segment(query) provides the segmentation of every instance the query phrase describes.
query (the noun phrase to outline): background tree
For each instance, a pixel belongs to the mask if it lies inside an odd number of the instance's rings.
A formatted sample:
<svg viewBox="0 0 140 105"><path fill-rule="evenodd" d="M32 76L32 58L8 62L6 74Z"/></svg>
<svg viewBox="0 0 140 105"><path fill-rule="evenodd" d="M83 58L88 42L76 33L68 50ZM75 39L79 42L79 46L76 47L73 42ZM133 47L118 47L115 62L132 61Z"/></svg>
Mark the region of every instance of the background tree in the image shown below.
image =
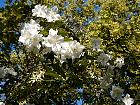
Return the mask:
<svg viewBox="0 0 140 105"><path fill-rule="evenodd" d="M124 91L124 95L128 93L136 100L134 104L139 105L140 101L139 100L140 82L139 84L140 79L139 74L140 76L140 40L139 35L140 37L139 20L140 20L139 13L140 8L138 0L90 0L86 1L80 0L33 0L30 2L26 0L15 1L13 5L11 3L12 1L7 0L5 9L1 9L0 36L0 44L1 48L0 57L0 66L3 66L12 68L17 72L17 76L8 75L1 81L6 81L2 91L6 94L6 104L11 105L33 103L36 105L50 105L54 104L59 105L69 105L75 102L76 98L77 100L84 99L84 104L107 105L119 105L124 103L117 100L112 97L110 93L113 85L120 86ZM48 30L51 28L58 29L58 34L64 36L66 41L71 40L70 37L79 42L85 46L84 52L84 56L74 60L74 62L70 59L69 59L61 65L60 61L55 56L53 52L45 54L43 48L41 49L39 54L34 54L36 53L26 51L25 47L18 41L19 37L21 34L20 30L21 30L24 22L29 22L31 18L39 20L40 25L44 27L44 31L40 32L45 36L49 35L48 34ZM63 19L55 22L48 23L45 19L40 18L32 17L32 10L37 3L45 5L49 8L56 6L58 7L58 10ZM98 62L97 58L98 59L100 55L100 51L96 51L98 48L94 50L94 45L96 40L100 40L102 44L101 43L101 48L105 54L109 54L113 57L109 61L112 68L116 65L114 61L118 58L124 58L124 65L120 68L116 67L112 70L109 66L105 66ZM83 93L79 92L75 92L77 88L82 88L84 89Z"/></svg>

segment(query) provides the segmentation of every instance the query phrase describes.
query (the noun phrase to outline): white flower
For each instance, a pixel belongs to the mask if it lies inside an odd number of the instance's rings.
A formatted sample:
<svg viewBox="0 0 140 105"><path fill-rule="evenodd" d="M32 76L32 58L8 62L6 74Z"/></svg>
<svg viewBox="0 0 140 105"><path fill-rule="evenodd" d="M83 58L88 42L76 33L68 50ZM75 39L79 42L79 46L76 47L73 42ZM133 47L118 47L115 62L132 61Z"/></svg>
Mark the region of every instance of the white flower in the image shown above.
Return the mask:
<svg viewBox="0 0 140 105"><path fill-rule="evenodd" d="M29 35L30 36L26 36L28 35L27 33L25 36L21 36L19 39L19 41L23 43L25 46L26 44L26 48L28 51L32 51L40 49L41 46L39 42L42 40L42 35L41 34L37 34L33 36Z"/></svg>
<svg viewBox="0 0 140 105"><path fill-rule="evenodd" d="M51 48L54 53L58 55L60 55L61 51L61 47L62 49L61 44L57 44L55 45Z"/></svg>
<svg viewBox="0 0 140 105"><path fill-rule="evenodd" d="M46 18L48 21L49 22L54 22L58 20L60 20L61 17L58 13L57 15L58 10L57 6L53 6L55 7L52 7L48 13Z"/></svg>
<svg viewBox="0 0 140 105"><path fill-rule="evenodd" d="M79 58L80 57L82 52L85 47L82 45L80 45L80 43L74 40L75 41L72 41L61 43L61 51L60 49L61 60L62 62L66 60L66 58L70 58L74 59L75 58Z"/></svg>
<svg viewBox="0 0 140 105"><path fill-rule="evenodd" d="M14 76L18 75L17 74L17 72L15 72L13 68L7 68L4 66L2 67L0 67L0 78L3 78L7 75L5 74L10 74Z"/></svg>
<svg viewBox="0 0 140 105"><path fill-rule="evenodd" d="M103 51L100 49L101 39L97 38L98 39L94 38L93 41L93 50L98 51Z"/></svg>
<svg viewBox="0 0 140 105"><path fill-rule="evenodd" d="M51 29L49 31L49 35L47 37L43 37L44 41L43 40L42 44L47 47L52 47L56 45L57 44L59 44L63 42L64 41L64 37L63 37L59 35L57 35L58 31L59 30L55 30Z"/></svg>
<svg viewBox="0 0 140 105"><path fill-rule="evenodd" d="M65 38L59 35L57 35L58 31L59 30L55 30L51 29L49 31L49 35L47 37L43 37L42 45L45 46L46 50L47 48L47 52L53 51L54 52L57 54L60 53L61 45L59 44L63 43L64 39Z"/></svg>
<svg viewBox="0 0 140 105"><path fill-rule="evenodd" d="M69 58L67 59L72 58L73 52L71 48L73 46L70 46L71 42L63 42L65 43L61 43L61 49L58 51L60 51L61 59L62 62L66 60L66 58Z"/></svg>
<svg viewBox="0 0 140 105"><path fill-rule="evenodd" d="M100 62L103 66L107 66L108 64L107 63L110 59L111 61L111 56L107 54L103 53L102 52L98 58L97 57L97 62Z"/></svg>
<svg viewBox="0 0 140 105"><path fill-rule="evenodd" d="M55 21L60 19L60 15L58 14L57 13L58 9L55 5L54 7L50 9L51 8L47 8L47 6L43 5L39 5L41 4L37 5L36 5L34 9L32 11L33 14L31 15L39 17L46 18L48 22L55 22Z"/></svg>
<svg viewBox="0 0 140 105"><path fill-rule="evenodd" d="M29 44L30 38L32 38L32 36L30 32L28 31L26 31L22 32L24 30L21 30L21 35L19 38L19 42L21 42L26 45L28 42Z"/></svg>
<svg viewBox="0 0 140 105"><path fill-rule="evenodd" d="M113 63L117 65L115 66L121 68L122 66L123 64L124 66L124 58L117 58L115 62Z"/></svg>
<svg viewBox="0 0 140 105"><path fill-rule="evenodd" d="M4 102L0 102L0 105L5 105L5 103Z"/></svg>
<svg viewBox="0 0 140 105"><path fill-rule="evenodd" d="M47 15L48 10L47 6L39 4L40 5L36 5L34 9L32 11L33 15L32 13L32 16L43 17L41 18L46 18L46 13Z"/></svg>
<svg viewBox="0 0 140 105"><path fill-rule="evenodd" d="M59 30L55 30L51 29L49 31L49 35L47 37L43 37L44 41L43 39L42 45L46 47L46 48L50 48L52 52L53 51L57 56L55 57L60 58L60 61L63 62L68 58L68 59L73 58L71 59L78 58L82 55L82 51L84 48L84 46L82 45L80 45L80 43L76 41L74 41L64 42L64 37L63 37L59 35L57 35L58 31Z"/></svg>
<svg viewBox="0 0 140 105"><path fill-rule="evenodd" d="M107 74L112 75L114 74L114 71L113 70L115 67L111 65L106 66L108 67L107 71L106 72Z"/></svg>
<svg viewBox="0 0 140 105"><path fill-rule="evenodd" d="M126 104L124 105L130 105L134 103L134 99L129 97L131 96L129 94L125 94L127 95L121 100Z"/></svg>
<svg viewBox="0 0 140 105"><path fill-rule="evenodd" d="M57 35L58 31L57 29L55 30L53 30L52 27L49 31L49 35L53 36Z"/></svg>
<svg viewBox="0 0 140 105"><path fill-rule="evenodd" d="M21 36L19 37L19 41L23 43L25 45L26 45L27 50L30 51L36 51L34 52L38 51L38 48L39 50L41 46L39 42L42 41L42 36L44 35L40 34L39 35L39 31L43 28L41 27L39 27L41 26L37 23L32 19L31 18L30 23L25 23L25 24L22 30L21 31Z"/></svg>
<svg viewBox="0 0 140 105"><path fill-rule="evenodd" d="M5 68L5 71L10 74L14 76L18 75L17 74L17 72L15 72L13 68Z"/></svg>
<svg viewBox="0 0 140 105"><path fill-rule="evenodd" d="M111 94L112 98L120 100L122 98L122 94L124 90L117 86L112 86L112 89Z"/></svg>
<svg viewBox="0 0 140 105"><path fill-rule="evenodd" d="M112 80L111 75L107 75L109 74L105 75L100 81L100 84L101 88L105 89L109 87L109 85L113 82L113 78Z"/></svg>
<svg viewBox="0 0 140 105"><path fill-rule="evenodd" d="M85 47L75 40L73 41L72 41L71 45L70 45L73 52L73 54L72 58L79 58L82 54L82 52Z"/></svg>
<svg viewBox="0 0 140 105"><path fill-rule="evenodd" d="M0 78L4 78L5 77L7 73L4 69L6 67L0 67Z"/></svg>
<svg viewBox="0 0 140 105"><path fill-rule="evenodd" d="M35 47L38 49L40 49L41 46L39 42L42 41L42 36L44 35L38 34L36 35L35 35L29 39L27 39L27 43L26 44L28 49L31 49ZM29 41L28 42L28 40L29 40Z"/></svg>
<svg viewBox="0 0 140 105"><path fill-rule="evenodd" d="M22 30L21 31L21 36L19 37L19 41L23 43L27 43L25 42L30 40L27 39L30 39L34 37L38 37L37 36L39 32L39 30L42 30L42 26L41 28L39 24L35 22L36 21L32 19L31 18L30 23L25 23L25 24Z"/></svg>
<svg viewBox="0 0 140 105"><path fill-rule="evenodd" d="M47 17L45 18L49 21L47 22L54 22L60 19L60 15L55 13L55 12L51 10Z"/></svg>
<svg viewBox="0 0 140 105"><path fill-rule="evenodd" d="M31 18L30 23L25 23L23 29L21 31L21 35L24 35L24 32L30 31L28 32L32 35L35 35L39 33L39 29L40 30L44 29L34 20L32 19Z"/></svg>

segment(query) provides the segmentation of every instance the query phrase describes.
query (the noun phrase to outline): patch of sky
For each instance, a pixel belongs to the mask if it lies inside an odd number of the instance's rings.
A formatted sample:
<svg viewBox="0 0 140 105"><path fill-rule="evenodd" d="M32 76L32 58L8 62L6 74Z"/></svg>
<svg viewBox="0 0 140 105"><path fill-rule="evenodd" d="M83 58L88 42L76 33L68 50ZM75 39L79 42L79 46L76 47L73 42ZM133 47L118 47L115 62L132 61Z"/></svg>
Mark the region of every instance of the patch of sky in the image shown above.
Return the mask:
<svg viewBox="0 0 140 105"><path fill-rule="evenodd" d="M64 11L60 11L59 14L61 16L65 15L64 14Z"/></svg>
<svg viewBox="0 0 140 105"><path fill-rule="evenodd" d="M138 12L138 8L135 8L133 13L129 13L126 18L125 20L126 22L130 22L130 21L133 15L134 16L135 16L139 14ZM138 2L138 7L140 7L140 2Z"/></svg>
<svg viewBox="0 0 140 105"><path fill-rule="evenodd" d="M2 86L7 82L2 81L0 81L0 86Z"/></svg>
<svg viewBox="0 0 140 105"><path fill-rule="evenodd" d="M138 12L136 11L132 14L137 15L138 15Z"/></svg>
<svg viewBox="0 0 140 105"><path fill-rule="evenodd" d="M87 20L82 24L85 26L89 25L89 24L95 20L93 17L88 17Z"/></svg>
<svg viewBox="0 0 140 105"><path fill-rule="evenodd" d="M15 32L15 35L20 35L22 33L19 32Z"/></svg>
<svg viewBox="0 0 140 105"><path fill-rule="evenodd" d="M0 90L2 90L3 89L6 82L4 82L0 81Z"/></svg>
<svg viewBox="0 0 140 105"><path fill-rule="evenodd" d="M77 99L74 101L74 105L83 105L84 103L84 99L81 97L80 99ZM78 88L77 87L76 92L77 92L81 94L83 94L84 88L80 88L82 87Z"/></svg>
<svg viewBox="0 0 140 105"><path fill-rule="evenodd" d="M133 15L132 13L129 13L126 18L125 20L126 22L130 22L131 18Z"/></svg>
<svg viewBox="0 0 140 105"><path fill-rule="evenodd" d="M83 2L82 6L87 6L87 4L88 0L83 0Z"/></svg>
<svg viewBox="0 0 140 105"><path fill-rule="evenodd" d="M101 8L102 7L97 4L92 5L94 6L94 10L93 8L94 12L100 12Z"/></svg>
<svg viewBox="0 0 140 105"><path fill-rule="evenodd" d="M12 1L10 5L13 5L16 0L12 0Z"/></svg>
<svg viewBox="0 0 140 105"><path fill-rule="evenodd" d="M76 104L74 105L83 105L84 103L84 99L82 98L78 99L76 99L74 103Z"/></svg>
<svg viewBox="0 0 140 105"><path fill-rule="evenodd" d="M88 6L87 3L83 3L82 6Z"/></svg>
<svg viewBox="0 0 140 105"><path fill-rule="evenodd" d="M11 54L14 50L15 52L16 48L15 44L10 43L10 47L9 45L11 52L8 53ZM5 51L5 47L6 47L3 43L0 48L1 53L2 52Z"/></svg>
<svg viewBox="0 0 140 105"><path fill-rule="evenodd" d="M83 88L79 88L75 90L79 93L83 93L84 89Z"/></svg>
<svg viewBox="0 0 140 105"><path fill-rule="evenodd" d="M10 0L7 2L9 3L10 1L10 6L12 6L16 0ZM5 3L5 1L7 0L0 0L0 1L4 1L4 8L5 6L6 1ZM20 0L17 0L18 1Z"/></svg>
<svg viewBox="0 0 140 105"><path fill-rule="evenodd" d="M66 0L64 3L64 8L67 8L69 4L68 0L67 2ZM63 10L59 12L60 16L66 15L64 13L64 10Z"/></svg>
<svg viewBox="0 0 140 105"><path fill-rule="evenodd" d="M77 13L81 13L82 12L82 8L78 7L77 6L76 11Z"/></svg>
<svg viewBox="0 0 140 105"><path fill-rule="evenodd" d="M1 93L3 94L0 94L0 99L1 101L5 101L6 98L5 93Z"/></svg>
<svg viewBox="0 0 140 105"><path fill-rule="evenodd" d="M86 21L82 24L85 26L89 25L89 23L90 22Z"/></svg>
<svg viewBox="0 0 140 105"><path fill-rule="evenodd" d="M7 0L0 0L0 7L5 7L5 1Z"/></svg>
<svg viewBox="0 0 140 105"><path fill-rule="evenodd" d="M51 8L53 11L58 12L58 7L54 5L52 5Z"/></svg>
<svg viewBox="0 0 140 105"><path fill-rule="evenodd" d="M89 0L83 0L84 3L88 1Z"/></svg>
<svg viewBox="0 0 140 105"><path fill-rule="evenodd" d="M27 3L29 5L33 4L32 3L31 0L28 0Z"/></svg>
<svg viewBox="0 0 140 105"><path fill-rule="evenodd" d="M69 4L69 2L67 1L64 2L64 7L67 8Z"/></svg>
<svg viewBox="0 0 140 105"><path fill-rule="evenodd" d="M5 46L2 42L0 49L0 51L4 51L3 48L4 50Z"/></svg>
<svg viewBox="0 0 140 105"><path fill-rule="evenodd" d="M10 49L13 51L17 50L16 49L15 44L10 43Z"/></svg>

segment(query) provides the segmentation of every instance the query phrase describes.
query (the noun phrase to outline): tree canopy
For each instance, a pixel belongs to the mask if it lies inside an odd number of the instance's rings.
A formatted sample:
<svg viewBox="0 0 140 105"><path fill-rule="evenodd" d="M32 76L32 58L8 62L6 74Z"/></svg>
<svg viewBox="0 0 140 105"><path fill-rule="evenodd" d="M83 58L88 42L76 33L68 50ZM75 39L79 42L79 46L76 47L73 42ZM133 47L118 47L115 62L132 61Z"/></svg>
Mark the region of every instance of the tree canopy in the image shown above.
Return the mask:
<svg viewBox="0 0 140 105"><path fill-rule="evenodd" d="M20 0L16 0L12 3L13 0L7 0L5 8L0 8L0 80L6 83L0 88L0 92L5 94L6 98L3 102L7 105L78 105L81 101L82 105L140 105L140 29L140 0Z"/></svg>

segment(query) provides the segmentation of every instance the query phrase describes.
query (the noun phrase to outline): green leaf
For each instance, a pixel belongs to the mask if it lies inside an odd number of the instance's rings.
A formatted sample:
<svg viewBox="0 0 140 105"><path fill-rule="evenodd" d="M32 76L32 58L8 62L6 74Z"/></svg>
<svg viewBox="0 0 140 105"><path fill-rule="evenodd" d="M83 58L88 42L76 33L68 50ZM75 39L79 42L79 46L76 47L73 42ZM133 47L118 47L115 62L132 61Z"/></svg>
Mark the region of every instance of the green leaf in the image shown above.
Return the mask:
<svg viewBox="0 0 140 105"><path fill-rule="evenodd" d="M64 41L72 41L72 39L68 38L64 38Z"/></svg>
<svg viewBox="0 0 140 105"><path fill-rule="evenodd" d="M39 32L41 33L39 34L42 34L46 36L48 36L48 34L49 34L47 30L43 30Z"/></svg>
<svg viewBox="0 0 140 105"><path fill-rule="evenodd" d="M64 80L61 75L57 74L57 72L49 70L49 71L46 72L46 75L48 75L56 79L64 81L62 80Z"/></svg>

